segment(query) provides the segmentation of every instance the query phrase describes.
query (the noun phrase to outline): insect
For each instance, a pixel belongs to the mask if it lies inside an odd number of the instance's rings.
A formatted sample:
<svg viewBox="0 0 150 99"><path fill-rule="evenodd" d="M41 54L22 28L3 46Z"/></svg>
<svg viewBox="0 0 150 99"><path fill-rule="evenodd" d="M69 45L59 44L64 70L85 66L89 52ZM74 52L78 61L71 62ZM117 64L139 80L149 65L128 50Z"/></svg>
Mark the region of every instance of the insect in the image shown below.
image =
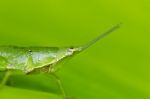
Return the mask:
<svg viewBox="0 0 150 99"><path fill-rule="evenodd" d="M83 51L99 40L107 35L120 27L120 24L117 24L107 31L101 35L82 46L78 47L66 47L62 48L56 47L25 47L7 46L0 46L0 70L1 72L5 72L5 76L4 76L2 81L0 85L3 86L5 85L8 79L11 74L11 72L17 70L21 71L26 74L42 73L50 75L52 75L55 77L61 91L63 98L66 99L71 99L67 97L63 88L60 80L56 74L55 74L59 69L58 63L63 61L67 58L77 54Z"/></svg>

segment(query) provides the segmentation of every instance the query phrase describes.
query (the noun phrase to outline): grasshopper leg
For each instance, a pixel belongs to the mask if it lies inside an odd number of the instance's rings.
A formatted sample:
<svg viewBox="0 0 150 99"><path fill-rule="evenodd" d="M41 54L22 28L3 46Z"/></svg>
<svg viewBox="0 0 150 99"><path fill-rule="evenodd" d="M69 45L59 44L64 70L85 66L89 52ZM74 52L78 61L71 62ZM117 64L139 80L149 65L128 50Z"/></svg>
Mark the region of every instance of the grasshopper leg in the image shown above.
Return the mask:
<svg viewBox="0 0 150 99"><path fill-rule="evenodd" d="M2 78L2 82L0 82L0 88L1 88L7 83L7 79L8 80L10 75L11 75L10 71L6 71L6 72L3 79Z"/></svg>
<svg viewBox="0 0 150 99"><path fill-rule="evenodd" d="M54 73L52 73L52 76L55 78L58 85L63 96L63 99L77 99L74 97L68 97L65 92L63 88L62 83L59 77Z"/></svg>
<svg viewBox="0 0 150 99"><path fill-rule="evenodd" d="M52 73L52 75L55 79L59 87L64 99L68 99L66 97L66 94L64 90L60 79L56 74Z"/></svg>

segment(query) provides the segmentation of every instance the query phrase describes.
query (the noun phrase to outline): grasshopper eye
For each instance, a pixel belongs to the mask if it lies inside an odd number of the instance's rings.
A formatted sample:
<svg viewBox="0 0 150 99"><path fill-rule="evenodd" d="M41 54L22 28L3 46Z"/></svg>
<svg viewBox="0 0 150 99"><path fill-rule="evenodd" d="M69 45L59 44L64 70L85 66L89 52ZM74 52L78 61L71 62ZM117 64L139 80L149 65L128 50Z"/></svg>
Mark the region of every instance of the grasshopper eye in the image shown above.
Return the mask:
<svg viewBox="0 0 150 99"><path fill-rule="evenodd" d="M75 48L73 47L68 48L71 49L71 50Z"/></svg>
<svg viewBox="0 0 150 99"><path fill-rule="evenodd" d="M72 48L71 46L69 49L68 47L67 54L68 55L72 55L74 50L73 46Z"/></svg>
<svg viewBox="0 0 150 99"><path fill-rule="evenodd" d="M71 46L68 50L68 52L73 52L74 48L72 47Z"/></svg>

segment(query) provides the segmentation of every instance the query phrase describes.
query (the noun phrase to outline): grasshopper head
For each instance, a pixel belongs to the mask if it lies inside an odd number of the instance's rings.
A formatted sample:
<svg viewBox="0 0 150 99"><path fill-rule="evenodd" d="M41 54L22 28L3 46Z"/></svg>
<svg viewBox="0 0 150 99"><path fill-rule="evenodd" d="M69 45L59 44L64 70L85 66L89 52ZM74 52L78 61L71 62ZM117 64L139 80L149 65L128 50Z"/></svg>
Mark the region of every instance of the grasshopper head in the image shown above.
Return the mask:
<svg viewBox="0 0 150 99"><path fill-rule="evenodd" d="M77 47L69 47L67 50L67 51L66 55L70 56L80 52L81 50L80 46L79 48Z"/></svg>
<svg viewBox="0 0 150 99"><path fill-rule="evenodd" d="M70 57L80 52L82 50L80 48L74 47L67 47L63 48L60 48L57 53L56 55L55 62L56 63L58 64L56 65L52 68L52 72L55 72L59 70L66 61L70 58L72 58Z"/></svg>
<svg viewBox="0 0 150 99"><path fill-rule="evenodd" d="M73 55L81 51L81 48L73 47L65 47L67 48L63 48L58 51L57 56L58 59L62 59Z"/></svg>

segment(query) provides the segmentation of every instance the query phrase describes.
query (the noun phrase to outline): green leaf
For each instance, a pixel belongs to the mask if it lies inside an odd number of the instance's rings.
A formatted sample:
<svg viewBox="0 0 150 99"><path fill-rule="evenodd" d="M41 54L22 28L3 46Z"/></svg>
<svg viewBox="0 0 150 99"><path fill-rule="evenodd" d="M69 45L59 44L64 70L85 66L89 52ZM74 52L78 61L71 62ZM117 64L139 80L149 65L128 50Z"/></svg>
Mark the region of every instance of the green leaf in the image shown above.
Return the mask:
<svg viewBox="0 0 150 99"><path fill-rule="evenodd" d="M62 98L55 94L45 93L36 91L21 89L9 87L2 87L4 88L0 90L0 97L4 99L11 99L9 98L17 99L21 99L19 98L24 99L60 99Z"/></svg>

